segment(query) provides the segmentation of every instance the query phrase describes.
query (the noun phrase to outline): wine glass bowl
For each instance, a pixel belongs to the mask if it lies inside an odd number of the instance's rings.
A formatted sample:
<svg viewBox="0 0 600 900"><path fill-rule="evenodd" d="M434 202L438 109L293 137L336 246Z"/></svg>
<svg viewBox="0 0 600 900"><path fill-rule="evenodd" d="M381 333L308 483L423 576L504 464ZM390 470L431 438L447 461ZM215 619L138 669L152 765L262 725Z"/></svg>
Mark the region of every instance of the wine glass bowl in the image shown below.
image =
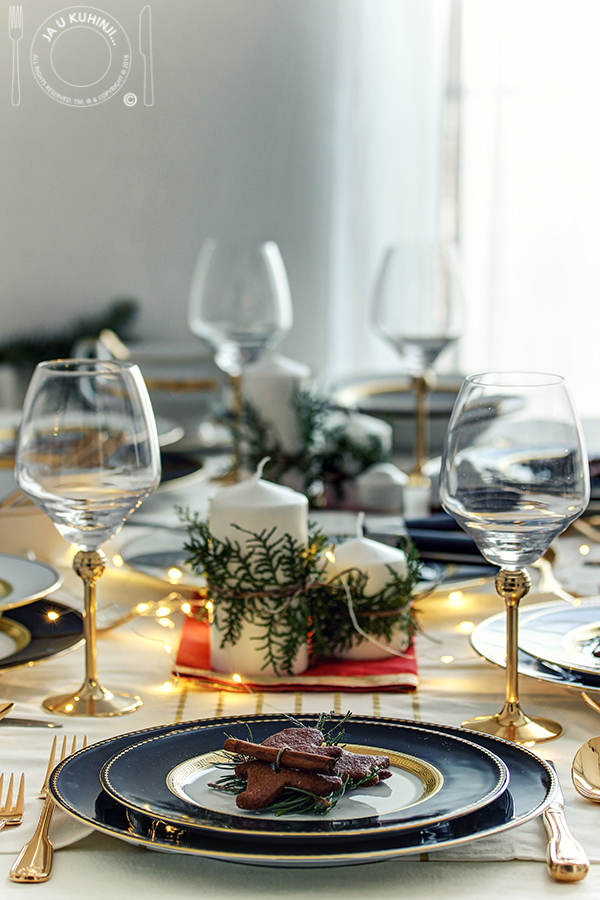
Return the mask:
<svg viewBox="0 0 600 900"><path fill-rule="evenodd" d="M44 707L53 712L75 715L116 715L131 711L141 704L140 698L108 692L99 684L96 671L95 586L105 567L106 559L100 547L120 530L128 517L158 485L160 480L160 454L155 420L145 384L137 366L127 363L96 360L59 360L42 363L35 370L25 398L16 457L15 474L19 486L49 517L63 536L78 548L72 566L84 583L84 636L86 644L86 679L78 692L44 700Z"/></svg>
<svg viewBox="0 0 600 900"><path fill-rule="evenodd" d="M385 250L375 281L372 310L372 323L375 331L398 351L403 360L406 371L414 377L421 376L432 368L444 350L457 341L460 333L460 317L461 307L458 291L456 248L449 244L419 243L406 243L389 247Z"/></svg>
<svg viewBox="0 0 600 900"><path fill-rule="evenodd" d="M229 375L233 391L233 467L224 477L225 481L238 481L241 465L241 451L240 432L243 408L242 375L244 366L258 360L267 349L274 347L291 327L293 318L290 291L285 267L276 242L220 241L211 238L204 242L197 261L191 285L188 306L188 323L191 332L210 346L214 353L217 365Z"/></svg>
<svg viewBox="0 0 600 900"><path fill-rule="evenodd" d="M231 376L240 375L244 365L257 361L266 349L275 345L292 326L292 310L289 286L285 269L277 244L272 241L259 243L223 241L208 238L201 248L191 285L188 312L188 321L191 332L209 344L215 353L216 364Z"/></svg>
<svg viewBox="0 0 600 900"><path fill-rule="evenodd" d="M529 591L530 579L524 567L533 564L546 552L553 540L584 512L589 500L589 469L580 422L563 377L540 373L504 372L469 376L459 392L448 428L442 459L440 497L443 506L474 539L485 559L500 568L495 587L507 604L507 695L504 709L493 717L478 717L464 726L506 737L521 743L548 740L561 734L561 726L549 720L529 719L519 707L517 686L518 672L518 602Z"/></svg>

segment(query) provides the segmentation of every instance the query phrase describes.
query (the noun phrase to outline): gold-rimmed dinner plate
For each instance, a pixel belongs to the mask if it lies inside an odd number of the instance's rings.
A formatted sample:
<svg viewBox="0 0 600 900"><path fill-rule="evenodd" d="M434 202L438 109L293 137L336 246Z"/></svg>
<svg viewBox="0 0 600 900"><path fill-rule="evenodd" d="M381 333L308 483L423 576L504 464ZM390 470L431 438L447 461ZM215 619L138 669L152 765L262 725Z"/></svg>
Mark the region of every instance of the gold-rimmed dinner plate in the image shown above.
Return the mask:
<svg viewBox="0 0 600 900"><path fill-rule="evenodd" d="M62 583L63 579L57 569L47 563L18 556L0 553L0 614L33 601L49 594L58 588Z"/></svg>
<svg viewBox="0 0 600 900"><path fill-rule="evenodd" d="M261 840L269 835L280 840L304 841L318 836L331 839L343 831L347 839L366 839L449 820L488 805L506 789L509 781L508 769L497 756L461 737L440 734L412 723L374 723L354 718L344 725L344 745L355 752L389 756L391 777L371 787L349 791L328 815L277 816L272 810L242 811L235 805L235 797L210 787L221 776L222 748L226 737L251 738L258 743L275 732L272 716L250 716L236 722L198 723L172 734L153 735L117 753L100 772L104 790L127 807L171 823L205 830L227 839Z"/></svg>
<svg viewBox="0 0 600 900"><path fill-rule="evenodd" d="M546 762L527 749L492 736L466 731L460 728L427 723L419 726L442 735L469 738L472 743L490 751L503 760L510 773L510 785L491 803L471 813L433 825L401 831L367 841L349 840L342 829L336 839L326 841L286 842L269 835L260 840L245 840L235 836L229 840L194 827L174 826L152 816L136 812L110 796L100 785L99 773L109 760L122 750L146 738L189 729L192 724L218 725L226 729L241 721L252 721L252 717L214 719L150 729L109 739L76 753L55 769L51 781L51 792L58 805L77 819L110 836L145 848L251 865L289 867L323 867L381 861L411 854L456 846L515 827L539 815L551 803L556 791L556 779ZM357 716L365 728L391 724L416 724L402 720ZM272 732L289 726L289 719L279 715L269 717ZM306 725L315 725L316 715L308 715L301 718Z"/></svg>

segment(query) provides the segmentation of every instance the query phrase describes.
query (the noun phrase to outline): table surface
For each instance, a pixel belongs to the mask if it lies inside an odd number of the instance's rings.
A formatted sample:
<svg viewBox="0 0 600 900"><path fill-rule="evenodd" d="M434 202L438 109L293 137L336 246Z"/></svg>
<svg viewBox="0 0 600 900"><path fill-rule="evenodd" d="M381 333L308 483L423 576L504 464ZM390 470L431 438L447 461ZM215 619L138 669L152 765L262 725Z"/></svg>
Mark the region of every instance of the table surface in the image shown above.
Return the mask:
<svg viewBox="0 0 600 900"><path fill-rule="evenodd" d="M0 771L26 770L26 817L21 827L0 833L0 885L3 898L33 890L44 898L158 897L233 899L303 897L310 893L342 898L451 897L494 897L509 894L511 898L565 896L596 897L600 888L600 866L593 863L586 880L577 884L558 884L550 879L544 861L546 836L540 819L509 831L500 843L476 841L453 850L356 866L302 870L238 865L189 856L152 852L94 832L56 852L51 880L32 889L10 882L8 875L17 848L30 837L40 810L37 782L45 770L52 730L0 727ZM468 633L475 623L503 610L491 584L479 584L452 594L437 592L420 603L423 633L417 638L420 684L414 694L265 693L209 691L171 675L181 615L175 616L175 628L162 627L149 617L139 617L98 636L99 677L107 688L141 694L143 707L129 716L111 719L63 719L60 734L87 736L90 742L156 725L199 718L267 712L310 713L329 709L455 725L476 714L498 712L504 697L504 671L479 658L470 646ZM520 696L525 712L557 718L566 730L560 739L537 747L539 753L555 762L567 800L567 816L572 829L594 862L600 863L600 810L574 793L570 778L570 764L575 751L589 737L600 733L600 716L585 704L577 691L521 677ZM45 717L40 705L46 695L79 686L83 675L83 649L31 666L0 675L0 699L17 703L13 715ZM121 613L143 601L160 600L171 588L118 564L118 550L142 532L134 519L106 549L111 562L98 587L99 605ZM204 513L211 489L206 483L184 493L163 494L149 503L143 524L174 524L173 504L182 502ZM80 585L70 569L71 550L65 544L65 553L54 560L66 577L56 598L80 607ZM579 540L567 538L561 545L571 569L577 564ZM532 592L524 603L546 602L553 598ZM43 546L33 550L43 558Z"/></svg>

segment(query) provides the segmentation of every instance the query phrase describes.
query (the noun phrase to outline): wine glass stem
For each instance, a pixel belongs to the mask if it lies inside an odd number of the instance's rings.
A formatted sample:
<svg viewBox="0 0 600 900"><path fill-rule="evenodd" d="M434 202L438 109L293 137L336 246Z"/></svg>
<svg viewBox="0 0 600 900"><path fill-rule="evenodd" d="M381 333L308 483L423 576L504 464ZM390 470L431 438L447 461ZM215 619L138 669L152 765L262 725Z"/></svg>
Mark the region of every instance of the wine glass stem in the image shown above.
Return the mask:
<svg viewBox="0 0 600 900"><path fill-rule="evenodd" d="M106 557L104 553L98 550L88 551L81 550L75 556L73 562L73 569L84 582L84 597L83 630L85 641L85 678L86 684L97 685L96 624L96 583L105 570L106 564Z"/></svg>
<svg viewBox="0 0 600 900"><path fill-rule="evenodd" d="M526 569L513 570L501 569L496 576L495 584L497 592L505 601L507 617L507 646L506 669L506 703L512 706L518 706L518 608L521 598L527 594L531 585L531 579Z"/></svg>
<svg viewBox="0 0 600 900"><path fill-rule="evenodd" d="M507 624L507 655L506 678L506 701L509 703L518 703L518 662L517 658L518 652L518 601L511 598L506 600Z"/></svg>
<svg viewBox="0 0 600 900"><path fill-rule="evenodd" d="M239 481L241 465L241 433L243 409L243 388L242 375L230 375L233 392L233 463L231 471L235 481Z"/></svg>
<svg viewBox="0 0 600 900"><path fill-rule="evenodd" d="M413 377L412 382L413 391L415 395L416 409L415 438L415 466L412 475L422 475L422 469L427 460L428 447L427 442L428 397L430 388L428 373L422 375Z"/></svg>

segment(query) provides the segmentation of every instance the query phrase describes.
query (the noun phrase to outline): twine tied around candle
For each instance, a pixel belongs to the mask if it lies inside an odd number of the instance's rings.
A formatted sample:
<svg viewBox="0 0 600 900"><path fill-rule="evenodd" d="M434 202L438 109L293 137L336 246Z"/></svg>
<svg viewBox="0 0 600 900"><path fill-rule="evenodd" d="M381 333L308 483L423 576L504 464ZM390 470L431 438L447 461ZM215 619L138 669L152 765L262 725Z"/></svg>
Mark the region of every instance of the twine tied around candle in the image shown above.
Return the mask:
<svg viewBox="0 0 600 900"><path fill-rule="evenodd" d="M207 578L207 594L212 601L223 646L237 643L243 621L251 622L263 629L265 653L275 668L288 671L292 657L290 647L309 640L312 659L334 656L351 646L356 635L383 649L389 656L404 656L406 652L395 650L381 641L390 641L395 623L410 638L416 630L415 612L412 603L420 566L416 553L409 551L407 555L408 574L404 577L389 566L390 579L379 593L369 596L364 593L369 576L357 566L347 567L330 576L325 571L325 558L333 558L326 537L311 527L307 546L300 545L288 535L277 536L274 529L255 534L239 528L251 537L244 550L239 543L213 537L206 522L188 516L190 563ZM366 630L367 622L372 622L374 634Z"/></svg>

